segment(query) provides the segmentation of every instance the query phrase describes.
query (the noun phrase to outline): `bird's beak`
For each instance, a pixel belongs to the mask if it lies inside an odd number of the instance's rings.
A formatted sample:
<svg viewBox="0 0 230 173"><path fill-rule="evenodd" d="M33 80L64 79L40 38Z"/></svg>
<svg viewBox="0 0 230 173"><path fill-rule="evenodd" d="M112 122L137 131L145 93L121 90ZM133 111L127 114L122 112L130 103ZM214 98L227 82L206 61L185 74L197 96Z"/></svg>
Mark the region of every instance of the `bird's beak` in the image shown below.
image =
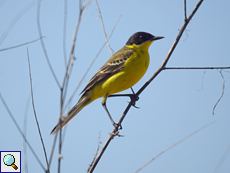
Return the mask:
<svg viewBox="0 0 230 173"><path fill-rule="evenodd" d="M158 40L164 38L164 37L159 36L155 36L150 40L153 41Z"/></svg>

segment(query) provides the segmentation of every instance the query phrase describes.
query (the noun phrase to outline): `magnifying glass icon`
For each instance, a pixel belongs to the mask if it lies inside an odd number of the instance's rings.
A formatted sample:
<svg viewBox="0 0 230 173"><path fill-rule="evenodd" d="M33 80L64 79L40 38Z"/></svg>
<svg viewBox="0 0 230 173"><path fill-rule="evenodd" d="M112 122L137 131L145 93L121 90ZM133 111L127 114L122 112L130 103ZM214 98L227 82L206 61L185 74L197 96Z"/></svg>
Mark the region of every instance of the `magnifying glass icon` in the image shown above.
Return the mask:
<svg viewBox="0 0 230 173"><path fill-rule="evenodd" d="M15 164L15 159L13 155L9 154L8 154L4 156L3 160L4 164L8 166L12 166L16 171L18 168Z"/></svg>

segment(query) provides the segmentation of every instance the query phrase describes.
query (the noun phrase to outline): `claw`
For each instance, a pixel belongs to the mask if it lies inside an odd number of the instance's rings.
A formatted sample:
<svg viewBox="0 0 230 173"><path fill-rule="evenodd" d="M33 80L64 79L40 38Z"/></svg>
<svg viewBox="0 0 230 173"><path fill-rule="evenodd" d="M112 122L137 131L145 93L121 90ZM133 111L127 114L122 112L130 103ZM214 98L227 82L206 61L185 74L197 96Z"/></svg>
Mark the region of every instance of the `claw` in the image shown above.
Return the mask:
<svg viewBox="0 0 230 173"><path fill-rule="evenodd" d="M139 98L135 93L133 89L131 87L131 89L133 93L134 94L130 95L131 103L132 106L139 109L140 107L135 106L137 100L138 102ZM130 102L129 101L129 103L130 103Z"/></svg>
<svg viewBox="0 0 230 173"><path fill-rule="evenodd" d="M113 125L114 127L117 131L122 129L122 127L120 123L114 123Z"/></svg>
<svg viewBox="0 0 230 173"><path fill-rule="evenodd" d="M112 135L112 139L116 136L120 137L124 137L124 135L120 135L118 130L117 132L116 130L116 132L110 134L110 133L108 134Z"/></svg>
<svg viewBox="0 0 230 173"><path fill-rule="evenodd" d="M140 107L135 106L135 102L130 101L132 102L131 105L135 108L140 109Z"/></svg>
<svg viewBox="0 0 230 173"><path fill-rule="evenodd" d="M131 100L131 101L127 103L131 103L132 106L138 109L140 109L140 107L135 106L135 101Z"/></svg>

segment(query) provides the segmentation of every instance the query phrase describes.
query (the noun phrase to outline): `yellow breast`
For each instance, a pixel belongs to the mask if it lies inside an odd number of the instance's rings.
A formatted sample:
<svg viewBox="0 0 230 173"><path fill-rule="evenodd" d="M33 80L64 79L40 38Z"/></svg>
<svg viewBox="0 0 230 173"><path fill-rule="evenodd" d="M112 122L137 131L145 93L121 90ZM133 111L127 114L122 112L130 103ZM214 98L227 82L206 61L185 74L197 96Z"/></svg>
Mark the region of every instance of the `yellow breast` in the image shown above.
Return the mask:
<svg viewBox="0 0 230 173"><path fill-rule="evenodd" d="M132 87L134 85L141 79L147 70L147 69L149 65L149 56L148 52L137 51L129 58L128 59L125 64L123 69L121 71L107 79L102 85L103 90L107 91L108 95L114 94L115 93L120 92Z"/></svg>

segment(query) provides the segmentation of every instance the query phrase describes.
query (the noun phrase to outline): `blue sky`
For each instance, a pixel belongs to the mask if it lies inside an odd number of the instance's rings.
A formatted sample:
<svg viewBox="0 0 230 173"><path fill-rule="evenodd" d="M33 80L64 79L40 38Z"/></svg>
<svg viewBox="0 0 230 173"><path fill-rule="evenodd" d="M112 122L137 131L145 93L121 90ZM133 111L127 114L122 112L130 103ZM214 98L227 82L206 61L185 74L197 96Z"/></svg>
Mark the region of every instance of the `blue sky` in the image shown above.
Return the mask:
<svg viewBox="0 0 230 173"><path fill-rule="evenodd" d="M215 110L215 115L211 115L213 108L221 95L223 86L223 80L218 70L174 70L165 70L159 74L144 92L140 95L140 99L136 104L140 109L131 108L123 123L123 128L120 132L124 137L114 139L101 159L94 172L100 172L122 173L133 172L156 155L184 137L208 123L217 120L217 122L201 131L165 153L140 172L213 172L222 156L230 144L230 109L229 70L222 71L226 81L224 95ZM27 46L29 51L34 95L35 107L48 155L50 155L54 136L49 134L57 122L60 109L60 91L49 69L39 41L32 44L18 48L0 52L0 91L19 125L23 130L24 116L27 102L30 92L29 72L27 58ZM154 42L149 49L151 61L147 73L133 88L136 92L151 76L160 66L174 41L184 21L183 1L130 1L102 1L98 0L107 35L109 35L119 17L123 14L109 42L114 53L124 46L129 37L137 31L145 31L157 36L164 36L164 39ZM230 27L230 1L226 0L216 1L204 1L187 28L167 65L169 67L227 67L230 63L229 53ZM102 99L98 99L81 111L68 125L62 151L63 157L61 168L63 172L86 172L87 168L94 156L97 147L99 133L102 147L113 128L101 104ZM76 45L74 66L69 83L67 98L69 98L89 65L94 58L105 41L101 23L95 2L93 0L82 20L78 34ZM41 6L41 26L48 55L59 82L62 83L65 70L63 55L63 35L64 1L53 1L43 0ZM0 49L2 49L33 40L39 37L37 26L37 9L36 4L26 12L15 24L1 44ZM16 128L2 103L0 101L0 133L1 139L0 150L7 151L11 150L16 151L23 151L23 140ZM33 1L2 1L0 3L0 40L12 21L22 9ZM31 103L28 110L27 127L27 137L39 157L45 166L45 160L32 109ZM79 10L78 1L68 0L68 8L66 42L67 56L71 47L73 31L77 22ZM84 80L73 100L72 106L78 101L80 92L90 79L111 55L109 49L105 47ZM128 102L129 98L108 98L107 105L115 121L118 121ZM43 172L41 168L28 148L28 166L29 172ZM228 153L218 172L230 172L230 156ZM56 145L54 157L51 167L51 172L56 172L58 151ZM188 16L198 1L190 1L186 3ZM122 93L130 93L129 89ZM24 167L22 163L22 171Z"/></svg>

